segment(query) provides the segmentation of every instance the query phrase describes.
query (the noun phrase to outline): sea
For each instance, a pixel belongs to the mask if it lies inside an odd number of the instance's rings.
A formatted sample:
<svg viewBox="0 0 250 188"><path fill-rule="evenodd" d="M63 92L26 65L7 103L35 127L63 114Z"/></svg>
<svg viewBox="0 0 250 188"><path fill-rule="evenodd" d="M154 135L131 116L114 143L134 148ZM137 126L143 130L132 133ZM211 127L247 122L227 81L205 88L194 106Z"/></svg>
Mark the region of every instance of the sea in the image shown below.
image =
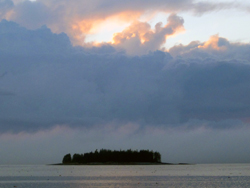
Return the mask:
<svg viewBox="0 0 250 188"><path fill-rule="evenodd" d="M173 188L221 188L245 188L250 187L250 164L192 164L190 165L136 165L132 166L126 165L94 165L72 166L50 165L0 165L0 188L82 188L94 187L109 188L129 188L146 187Z"/></svg>

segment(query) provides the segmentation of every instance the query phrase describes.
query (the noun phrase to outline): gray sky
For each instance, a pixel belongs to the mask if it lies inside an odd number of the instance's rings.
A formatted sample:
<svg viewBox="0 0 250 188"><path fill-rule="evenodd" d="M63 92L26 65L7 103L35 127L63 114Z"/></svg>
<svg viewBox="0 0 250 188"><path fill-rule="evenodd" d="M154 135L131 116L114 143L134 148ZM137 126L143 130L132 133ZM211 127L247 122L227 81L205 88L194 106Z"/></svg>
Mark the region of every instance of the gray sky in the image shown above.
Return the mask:
<svg viewBox="0 0 250 188"><path fill-rule="evenodd" d="M122 1L112 4L108 1L94 1L90 3L74 0L79 6L61 1L41 0L33 2L27 1L20 2L4 0L0 3L0 18L4 18L0 23L0 144L1 164L53 163L60 162L66 153L83 153L103 148L110 149L147 149L159 151L164 162L186 162L199 163L222 162L250 162L249 136L250 130L249 122L250 106L250 44L232 41L215 33L206 41L194 41L188 44L177 44L166 50L161 46L167 42L168 38L185 29L185 18L178 15L178 12L189 12L200 15L217 10L232 9L232 3L220 3L214 4L203 2L196 4L192 1L159 1L152 7L152 1L147 1L140 7L133 9L139 1L128 1L125 7ZM102 16L106 17L130 11L135 15L147 11L160 11L165 7L169 14L166 23L157 23L152 26L147 22L136 20L123 30L115 34L112 42L107 42L96 44L83 41L92 28L86 29L87 21L97 26ZM75 36L68 23L77 18L81 19ZM85 4L90 8L79 9ZM86 27L84 32L79 25ZM83 33L79 39L79 30ZM42 17L48 13L48 18Z"/></svg>

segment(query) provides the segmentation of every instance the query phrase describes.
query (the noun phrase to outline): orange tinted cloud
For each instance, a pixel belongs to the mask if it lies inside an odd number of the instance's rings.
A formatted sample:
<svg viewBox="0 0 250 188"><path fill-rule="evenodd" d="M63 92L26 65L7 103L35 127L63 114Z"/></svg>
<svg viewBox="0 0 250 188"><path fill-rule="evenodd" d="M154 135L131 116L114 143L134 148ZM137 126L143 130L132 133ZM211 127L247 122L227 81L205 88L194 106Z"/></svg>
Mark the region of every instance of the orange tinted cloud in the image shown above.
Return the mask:
<svg viewBox="0 0 250 188"><path fill-rule="evenodd" d="M115 33L112 41L113 45L118 46L125 49L126 50L128 54L133 55L137 54L140 55L148 53L150 51L154 51L160 49L161 47L166 41L167 36L170 36L184 29L183 25L184 21L183 19L175 14L171 14L168 19L168 23L164 26L163 27L161 22L160 22L156 24L154 29L151 28L150 24L149 24L145 22L140 22L138 21L133 23L128 27L121 32L119 33Z"/></svg>
<svg viewBox="0 0 250 188"><path fill-rule="evenodd" d="M228 3L201 3L197 4L192 0L180 0L176 1L172 0L157 0L153 1L137 0L116 1L110 0L93 0L89 1L75 0L38 0L34 1L24 0L4 0L4 9L0 9L0 16L16 22L30 29L37 29L46 24L53 32L58 33L65 32L70 37L71 41L74 45L85 44L87 35L92 34L101 33L105 28L105 24L109 30L110 25L115 26L111 24L107 24L107 20L118 25L126 23L127 24L136 23L142 15L146 18L151 18L154 14L161 12L167 13L185 11L189 11L201 13L213 10L217 10L223 7L231 8ZM143 31L139 37L142 44L146 43L152 35L147 31L145 36Z"/></svg>
<svg viewBox="0 0 250 188"><path fill-rule="evenodd" d="M218 50L225 50L228 48L224 45L220 45L220 40L224 40L217 35L214 35L210 37L208 41L207 41L203 44L198 46L198 48L203 49Z"/></svg>
<svg viewBox="0 0 250 188"><path fill-rule="evenodd" d="M86 19L76 18L72 21L71 30L68 31L73 38L73 44L82 45L85 41L84 42L85 38L88 34L100 34L107 31L111 31L116 28L131 22L139 18L141 14L140 12L134 12L129 11L125 12L122 12L115 15L110 16L106 18L102 18L98 17L90 19Z"/></svg>
<svg viewBox="0 0 250 188"><path fill-rule="evenodd" d="M129 40L136 37L140 39L141 43L143 43L149 40L150 35L154 34L153 33L153 30L151 30L151 26L147 23L145 23L137 21L138 22L135 22L120 33L115 33L113 39L113 44L118 44L123 43L127 40Z"/></svg>
<svg viewBox="0 0 250 188"><path fill-rule="evenodd" d="M187 45L183 45L181 44L174 46L173 47L169 49L169 53L174 57L181 55L181 56L191 58L196 57L197 59L197 55L200 57L207 57L211 55L215 57L219 58L227 56L228 57L241 58L245 55L242 54L245 54L244 50L235 52L235 49L240 48L244 46L243 44L235 43L230 43L227 38L220 37L217 35L213 35L207 41L203 42L197 41L193 41Z"/></svg>

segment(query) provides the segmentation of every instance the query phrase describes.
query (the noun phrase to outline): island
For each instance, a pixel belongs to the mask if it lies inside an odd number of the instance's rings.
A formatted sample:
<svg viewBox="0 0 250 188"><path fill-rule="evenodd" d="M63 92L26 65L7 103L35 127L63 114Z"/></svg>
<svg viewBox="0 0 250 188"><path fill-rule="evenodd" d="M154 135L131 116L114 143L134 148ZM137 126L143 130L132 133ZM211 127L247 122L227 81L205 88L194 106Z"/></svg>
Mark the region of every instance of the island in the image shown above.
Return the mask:
<svg viewBox="0 0 250 188"><path fill-rule="evenodd" d="M161 154L158 152L151 151L147 150L131 150L131 149L124 151L126 150L118 150L120 151L114 150L114 151L106 149L103 149L99 150L95 150L95 152L91 152L82 154L79 154L75 153L72 157L70 153L65 155L63 158L61 165L141 165L139 164L146 165L167 164L169 163L162 163L161 160Z"/></svg>

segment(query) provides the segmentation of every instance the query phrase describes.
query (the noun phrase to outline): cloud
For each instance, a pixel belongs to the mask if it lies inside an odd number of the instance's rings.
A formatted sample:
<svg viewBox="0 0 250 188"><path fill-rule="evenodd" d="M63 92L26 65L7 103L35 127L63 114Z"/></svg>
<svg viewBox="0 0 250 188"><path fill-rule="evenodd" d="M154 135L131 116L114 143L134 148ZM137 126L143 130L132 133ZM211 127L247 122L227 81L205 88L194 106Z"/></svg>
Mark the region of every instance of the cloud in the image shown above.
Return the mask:
<svg viewBox="0 0 250 188"><path fill-rule="evenodd" d="M193 4L190 8L192 9L194 14L199 15L201 15L208 12L228 9L239 8L240 5L234 2L230 2L230 1L227 3L222 2L214 3L203 1L201 2L197 2L193 3Z"/></svg>
<svg viewBox="0 0 250 188"><path fill-rule="evenodd" d="M0 3L0 19L6 18L6 17L8 13L8 12L12 10L14 6L14 3L10 0L1 0Z"/></svg>
<svg viewBox="0 0 250 188"><path fill-rule="evenodd" d="M157 23L154 30L152 30L150 25L148 23L138 22L135 23L130 26L120 33L115 33L113 39L113 44L117 47L119 47L126 50L127 54L132 55L141 55L146 54L150 51L155 51L159 49L166 42L166 38L169 36L174 34L179 31L184 29L183 25L184 21L182 18L174 14L171 14L168 19L168 23L164 26L162 28L162 23Z"/></svg>
<svg viewBox="0 0 250 188"><path fill-rule="evenodd" d="M205 42L194 41L187 45L179 45L172 48L167 52L158 50L165 41L167 36L171 35L183 28L183 19L175 14L171 14L166 25L157 24L153 30L147 22L135 22L114 38L117 44L104 43L93 47L72 46L69 36L64 33L55 34L46 25L34 30L34 28L48 22L47 18L41 18L38 25L35 21L33 30L25 28L14 22L4 20L0 21L0 56L1 60L0 81L0 143L2 159L1 163L27 163L45 163L60 162L62 156L69 152L73 153L88 152L94 149L108 148L113 149L138 149L142 148L160 151L163 155L163 161L170 162L249 162L249 140L250 104L249 100L250 90L250 44L233 43L222 37L215 35ZM22 14L26 7L33 7L38 18L42 14L36 6L43 6L42 11L50 11L54 1L39 2L24 2L17 5L15 14ZM59 1L58 11L65 1ZM130 53L129 57L123 50L119 50L118 46ZM135 48L129 49L133 43Z"/></svg>
<svg viewBox="0 0 250 188"><path fill-rule="evenodd" d="M152 1L138 0L134 1L130 0L126 1L119 1L105 0L107 1L94 0L87 2L86 1L74 0L69 1L65 0L41 0L31 1L27 0L21 1L14 1L14 3L10 0L4 0L0 5L2 8L2 13L1 17L18 23L30 29L37 29L46 24L53 32L59 33L63 32L67 33L71 41L75 45L84 45L86 36L87 35L97 30L96 28L108 19L115 18L113 17L119 18L117 24L122 22L131 23L137 22L142 15L149 14L153 15L157 12L173 13L186 12L192 12L199 15L207 12L238 7L240 7L234 3L221 3L201 2L197 2L193 0L158 0Z"/></svg>
<svg viewBox="0 0 250 188"><path fill-rule="evenodd" d="M9 22L3 19L0 23L1 36L0 34L1 45L0 46L1 52L5 57L7 54L22 55L47 54L51 54L66 53L70 50L71 46L71 42L66 34L62 33L58 35L54 34L45 26L42 27L36 31L28 30L14 22Z"/></svg>
<svg viewBox="0 0 250 188"><path fill-rule="evenodd" d="M72 47L66 34L54 34L46 27L35 30L28 30L12 22L2 21L0 25L2 36L0 47L1 51L1 71L0 88L1 92L0 97L0 132L35 132L39 130L48 129L56 125L64 125L77 128L81 127L104 126L114 121L118 125L130 123L137 124L141 126L170 127L192 126L187 122L197 122L201 125L205 121L207 127L219 129L235 128L241 124L236 122L248 122L250 110L248 97L250 90L249 44L231 43L225 39L214 35L208 42L194 42L187 46L180 45L170 49L170 53L161 51L156 51L140 56L128 56L109 45L91 48ZM158 27L159 31L164 30L164 27ZM170 21L166 27L175 23ZM180 19L174 15L172 18Z"/></svg>
<svg viewBox="0 0 250 188"><path fill-rule="evenodd" d="M211 36L209 40L205 42L194 41L187 45L186 46L181 44L173 47L169 49L169 53L173 56L175 57L180 56L184 58L211 58L219 60L237 60L242 61L249 62L250 58L250 55L246 52L249 51L250 47L249 43L233 43L229 42L226 38L220 37L218 36L220 35L213 35L215 36Z"/></svg>
<svg viewBox="0 0 250 188"><path fill-rule="evenodd" d="M13 12L11 13L10 20L13 20L18 23L25 27L29 27L31 29L35 29L39 28L44 25L50 25L52 24L51 21L54 22L56 18L56 15L53 14L51 9L45 5L41 2L37 1L24 1L20 3L19 3L13 8Z"/></svg>

